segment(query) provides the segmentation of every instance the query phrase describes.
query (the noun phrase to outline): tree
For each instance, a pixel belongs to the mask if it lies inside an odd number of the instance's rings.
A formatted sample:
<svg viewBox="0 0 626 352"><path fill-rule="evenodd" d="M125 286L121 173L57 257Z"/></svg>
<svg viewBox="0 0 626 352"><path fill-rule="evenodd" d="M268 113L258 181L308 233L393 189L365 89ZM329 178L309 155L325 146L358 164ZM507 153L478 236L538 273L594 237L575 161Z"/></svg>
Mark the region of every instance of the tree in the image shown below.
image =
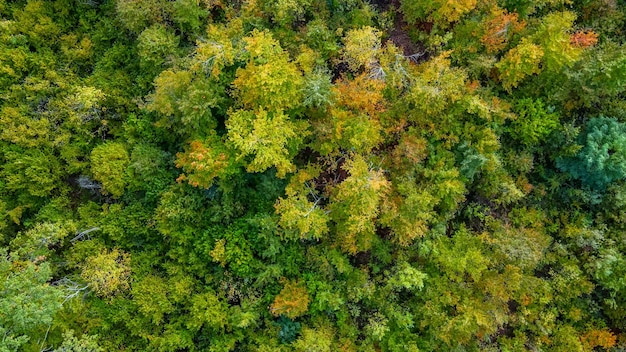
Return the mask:
<svg viewBox="0 0 626 352"><path fill-rule="evenodd" d="M332 90L336 102L326 110L328 115L321 115L312 122L315 135L312 145L323 154L328 154L343 150L348 150L360 153L368 153L382 142L382 129L380 117L387 108L383 96L384 82L370 78L363 74L352 80L342 79L336 82Z"/></svg>
<svg viewBox="0 0 626 352"><path fill-rule="evenodd" d="M276 213L280 215L279 225L284 229L284 235L286 239L311 239L320 240L329 230L328 225L329 217L320 204L323 197L315 188L315 183L313 179L319 176L319 171L312 168L300 169L296 174L291 177L289 184L285 190L286 197L277 199L275 206Z"/></svg>
<svg viewBox="0 0 626 352"><path fill-rule="evenodd" d="M344 60L354 72L359 71L361 68L370 69L377 60L377 56L381 53L381 39L382 33L376 29L368 26L363 28L350 30L343 39L344 43Z"/></svg>
<svg viewBox="0 0 626 352"><path fill-rule="evenodd" d="M390 187L389 181L385 177L382 170L377 170L367 163L363 156L356 154L345 162L342 168L349 173L348 177L331 190L329 209L331 218L336 223L336 243L346 252L353 255L359 252L368 250L371 246L375 231L375 221L380 211L380 206Z"/></svg>
<svg viewBox="0 0 626 352"><path fill-rule="evenodd" d="M53 352L102 352L105 350L99 346L97 342L97 336L84 335L79 338L76 337L73 330L70 330L63 333L63 342L61 346L53 350Z"/></svg>
<svg viewBox="0 0 626 352"><path fill-rule="evenodd" d="M209 188L213 183L215 178L228 177L237 173L238 168L238 164L235 159L234 151L229 148L215 133L211 133L204 141L192 141L189 146L187 151L177 154L176 166L183 169L186 174L182 174L178 179L180 181L186 180L191 185L197 187Z"/></svg>
<svg viewBox="0 0 626 352"><path fill-rule="evenodd" d="M511 38L525 28L526 24L524 20L520 21L517 13L514 12L510 13L497 7L491 11L491 14L484 19L482 27L484 33L480 39L481 43L486 47L488 53L498 52L506 47Z"/></svg>
<svg viewBox="0 0 626 352"><path fill-rule="evenodd" d="M294 319L303 315L308 311L309 299L308 293L304 283L297 281L287 281L284 285L280 293L275 298L273 303L270 308L270 310L274 316L284 315L289 318Z"/></svg>
<svg viewBox="0 0 626 352"><path fill-rule="evenodd" d="M110 251L105 250L94 256L88 257L82 267L81 274L81 278L86 281L97 295L103 297L111 297L117 294L127 291L130 287L129 281L131 268L130 265L130 255L118 249L114 249Z"/></svg>
<svg viewBox="0 0 626 352"><path fill-rule="evenodd" d="M166 22L169 8L168 2L161 0L150 0L146 1L142 0L116 0L116 9L118 17L126 28L135 33L141 33L144 29L153 24Z"/></svg>
<svg viewBox="0 0 626 352"><path fill-rule="evenodd" d="M473 10L477 4L477 0L456 0L452 1L440 0L432 1L416 0L401 0L400 7L407 22L414 24L420 21L431 21L442 27L447 27L452 23L460 20L462 16Z"/></svg>
<svg viewBox="0 0 626 352"><path fill-rule="evenodd" d="M527 38L523 38L521 42L514 48L508 51L502 59L496 65L500 75L500 78L505 89L510 90L515 87L527 76L539 73L541 71L540 64L544 55L544 51L541 46L534 44Z"/></svg>
<svg viewBox="0 0 626 352"><path fill-rule="evenodd" d="M4 161L1 173L4 179L4 186L7 190L16 191L25 191L32 196L43 197L50 195L56 189L60 186L60 180L64 175L64 171L59 160L55 155L51 155L50 150L43 151L39 149L30 148L25 150L20 148L9 147L4 150Z"/></svg>
<svg viewBox="0 0 626 352"><path fill-rule="evenodd" d="M287 173L295 171L295 167L292 163L291 158L298 149L303 139L307 134L307 123L303 121L292 122L282 111L267 111L262 108L257 112L242 110L232 111L226 123L228 131L228 140L239 152L238 158L242 159L251 155L252 159L248 164L247 168L248 172L262 172L271 167L276 167L278 177L284 177Z"/></svg>
<svg viewBox="0 0 626 352"><path fill-rule="evenodd" d="M192 303L190 312L191 312L193 319L188 321L187 326L191 329L197 331L203 326L205 326L217 332L222 332L227 325L228 325L229 317L228 305L213 292L209 291L204 293L194 295L191 299Z"/></svg>
<svg viewBox="0 0 626 352"><path fill-rule="evenodd" d="M289 61L289 56L269 32L256 30L248 37L244 38L248 59L246 66L237 70L233 84L235 88L235 96L244 108L253 110L264 109L272 111L288 110L299 105L302 100L303 79L302 74L295 64Z"/></svg>
<svg viewBox="0 0 626 352"><path fill-rule="evenodd" d="M626 125L617 121L616 119L601 116L588 120L585 126L585 131L579 138L579 143L583 146L576 155L557 159L557 166L562 170L570 173L572 177L581 181L583 185L598 190L603 190L612 182L626 178Z"/></svg>
<svg viewBox="0 0 626 352"><path fill-rule="evenodd" d="M147 108L162 115L156 124L160 127L170 129L183 136L205 136L218 126L215 114L222 111L222 104L226 102L224 87L211 79L187 70L178 71L170 70L164 70L155 80L155 92L150 97L150 101Z"/></svg>
<svg viewBox="0 0 626 352"><path fill-rule="evenodd" d="M514 104L514 111L518 114L517 119L512 122L511 134L513 138L520 140L525 146L532 146L542 142L559 126L559 114L551 112L549 107L545 107L542 100L520 99Z"/></svg>
<svg viewBox="0 0 626 352"><path fill-rule="evenodd" d="M547 71L557 72L565 67L571 67L578 59L582 50L572 44L569 31L571 31L576 17L575 13L568 11L551 13L543 17L537 31L533 37L535 42L540 45L544 54L542 58L542 62L543 68Z"/></svg>
<svg viewBox="0 0 626 352"><path fill-rule="evenodd" d="M175 54L178 46L178 37L173 33L167 30L164 26L158 24L149 27L142 31L138 38L138 42L137 47L140 60L140 65L144 71L152 74L160 71L165 64L171 62L172 58Z"/></svg>
<svg viewBox="0 0 626 352"><path fill-rule="evenodd" d="M7 351L20 351L22 346L28 343L37 344L37 350L45 341L44 336L47 328L53 323L53 317L61 308L63 293L59 287L53 286L48 283L52 276L52 269L49 263L43 262L20 261L9 256L5 249L0 249L0 296L0 333L3 337L0 341L0 350Z"/></svg>
<svg viewBox="0 0 626 352"><path fill-rule="evenodd" d="M102 183L104 192L109 193L115 197L119 197L123 194L127 183L126 178L126 169L130 162L129 156L125 146L117 142L108 142L98 146L91 151L91 170L96 180Z"/></svg>

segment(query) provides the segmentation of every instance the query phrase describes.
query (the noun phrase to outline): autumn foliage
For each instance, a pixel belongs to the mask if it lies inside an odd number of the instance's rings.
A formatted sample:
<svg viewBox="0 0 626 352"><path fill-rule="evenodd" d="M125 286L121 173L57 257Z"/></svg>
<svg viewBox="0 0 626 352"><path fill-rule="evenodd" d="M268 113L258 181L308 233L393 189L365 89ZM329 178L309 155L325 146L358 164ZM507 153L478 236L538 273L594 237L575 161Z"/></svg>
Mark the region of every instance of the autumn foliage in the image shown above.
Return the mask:
<svg viewBox="0 0 626 352"><path fill-rule="evenodd" d="M270 308L270 310L274 316L284 315L292 319L302 316L308 311L309 301L309 296L306 287L303 283L295 281L287 281L280 292L275 298Z"/></svg>

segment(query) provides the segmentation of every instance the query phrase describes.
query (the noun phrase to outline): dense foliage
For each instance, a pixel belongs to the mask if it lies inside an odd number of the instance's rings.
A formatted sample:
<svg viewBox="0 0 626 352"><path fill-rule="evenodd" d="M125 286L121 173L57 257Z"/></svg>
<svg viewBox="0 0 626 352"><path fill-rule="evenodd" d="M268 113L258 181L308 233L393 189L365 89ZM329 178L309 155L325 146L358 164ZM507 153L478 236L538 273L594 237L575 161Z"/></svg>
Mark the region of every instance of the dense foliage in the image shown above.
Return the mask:
<svg viewBox="0 0 626 352"><path fill-rule="evenodd" d="M394 0L0 0L0 351L621 351L626 350L626 5L623 0Z"/></svg>

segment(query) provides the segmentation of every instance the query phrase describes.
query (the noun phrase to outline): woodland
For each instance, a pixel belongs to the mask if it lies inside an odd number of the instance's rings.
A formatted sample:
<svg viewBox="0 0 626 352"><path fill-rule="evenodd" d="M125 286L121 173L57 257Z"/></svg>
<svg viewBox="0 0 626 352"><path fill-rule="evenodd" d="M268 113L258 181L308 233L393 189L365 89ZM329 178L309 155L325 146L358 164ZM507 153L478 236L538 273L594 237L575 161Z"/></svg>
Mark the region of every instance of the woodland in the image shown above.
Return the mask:
<svg viewBox="0 0 626 352"><path fill-rule="evenodd" d="M0 0L0 352L206 351L297 352L537 351L626 352L626 1L617 0Z"/></svg>

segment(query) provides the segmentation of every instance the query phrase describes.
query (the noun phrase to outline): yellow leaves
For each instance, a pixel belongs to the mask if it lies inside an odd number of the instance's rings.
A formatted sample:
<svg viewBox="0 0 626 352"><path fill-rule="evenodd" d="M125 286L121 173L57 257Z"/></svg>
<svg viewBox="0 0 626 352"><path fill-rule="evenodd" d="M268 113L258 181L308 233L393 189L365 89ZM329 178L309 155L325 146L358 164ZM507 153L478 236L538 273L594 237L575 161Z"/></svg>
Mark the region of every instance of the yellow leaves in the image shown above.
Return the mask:
<svg viewBox="0 0 626 352"><path fill-rule="evenodd" d="M215 24L210 24L207 28L207 35L208 39L205 41L198 41L196 51L192 63L192 69L196 71L203 70L208 73L214 78L218 77L224 68L233 65L236 59L241 53L241 49L233 38L241 37L243 32L243 24L241 18L230 20L226 26L219 26Z"/></svg>
<svg viewBox="0 0 626 352"><path fill-rule="evenodd" d="M80 38L75 34L71 33L65 35L60 38L61 44L61 50L68 60L72 61L81 60L85 60L89 59L92 54L93 45L91 41L88 37L84 37Z"/></svg>
<svg viewBox="0 0 626 352"><path fill-rule="evenodd" d="M131 271L130 264L130 255L118 249L114 249L110 251L105 250L97 255L88 258L82 268L81 277L89 284L96 294L102 297L110 297L116 294L121 293L129 289L129 280Z"/></svg>
<svg viewBox="0 0 626 352"><path fill-rule="evenodd" d="M571 66L578 58L582 51L581 49L573 46L570 41L570 36L569 32L572 30L576 16L574 12L567 11L561 12L554 12L547 15L542 18L538 31L534 34L534 40L541 46L545 53L544 63L547 70L558 70L565 66Z"/></svg>
<svg viewBox="0 0 626 352"><path fill-rule="evenodd" d="M289 147L296 147L307 134L307 124L303 121L292 122L282 111L274 112L269 112L261 108L257 113L244 110L238 110L230 113L226 125L228 132L228 139L239 151L239 159L248 156L253 156L247 168L248 172L261 172L273 166L277 168L277 177L284 177L288 172L293 172L295 168L290 159L290 152Z"/></svg>
<svg viewBox="0 0 626 352"><path fill-rule="evenodd" d="M325 211L318 205L322 196L318 195L314 185L311 180L319 174L318 170L302 169L292 177L289 184L286 189L286 198L279 198L275 205L276 213L280 215L279 225L285 230L285 237L292 239L314 239L318 240L329 231L328 224L329 218ZM314 201L309 201L310 197Z"/></svg>
<svg viewBox="0 0 626 352"><path fill-rule="evenodd" d="M214 261L218 263L223 267L225 267L227 258L226 253L225 245L227 240L223 239L218 239L220 240L216 240L215 246L213 250L211 250L209 254Z"/></svg>
<svg viewBox="0 0 626 352"><path fill-rule="evenodd" d="M246 43L245 48L253 60L257 60L260 62L265 63L274 58L282 56L283 59L286 55L283 51L278 41L274 39L270 32L254 30L249 37L244 38L244 42Z"/></svg>
<svg viewBox="0 0 626 352"><path fill-rule="evenodd" d="M179 71L165 70L155 80L154 84L156 88L154 95L151 98L151 102L148 106L148 110L158 112L165 115L173 115L176 111L176 106L177 98L181 96L184 92L186 87L190 84L192 77L191 72L187 71Z"/></svg>
<svg viewBox="0 0 626 352"><path fill-rule="evenodd" d="M344 51L344 59L348 64L351 70L357 71L361 68L369 68L377 61L377 57L381 50L381 41L382 33L378 30L372 27L367 26L362 28L350 30L344 38L344 42L345 46Z"/></svg>
<svg viewBox="0 0 626 352"><path fill-rule="evenodd" d="M523 38L519 45L508 51L500 62L495 66L499 71L503 86L509 91L516 86L526 77L530 75L539 73L541 71L540 66L541 61L544 55L544 50L538 45L534 44L527 38Z"/></svg>
<svg viewBox="0 0 626 352"><path fill-rule="evenodd" d="M124 145L116 142L109 142L98 146L92 150L91 157L91 170L96 180L102 183L104 193L109 193L115 197L121 196L124 192L127 183L125 175L126 168L130 162L130 158Z"/></svg>
<svg viewBox="0 0 626 352"><path fill-rule="evenodd" d="M432 119L433 116L442 116L444 111L451 105L463 99L467 94L467 89L465 82L468 75L462 70L450 67L449 52L445 52L440 55L419 66L418 71L411 89L408 94L411 101L415 106L413 113L419 116L410 116L415 120Z"/></svg>
<svg viewBox="0 0 626 352"><path fill-rule="evenodd" d="M50 142L46 141L50 134L50 123L48 119L44 117L37 119L32 119L23 115L18 108L4 106L0 111L0 139L25 147L35 147L41 145L46 145Z"/></svg>
<svg viewBox="0 0 626 352"><path fill-rule="evenodd" d="M378 214L381 202L389 190L390 184L384 175L382 170L374 170L361 155L356 154L350 159L346 161L343 167L351 175L331 191L331 202L330 207L332 219L337 223L337 237L338 243L345 252L352 254L369 249L375 230L374 221Z"/></svg>
<svg viewBox="0 0 626 352"><path fill-rule="evenodd" d="M435 22L445 25L455 22L461 19L461 17L475 8L477 4L477 0L438 0L439 6L436 7L438 8L432 15L432 17Z"/></svg>
<svg viewBox="0 0 626 352"><path fill-rule="evenodd" d="M438 26L447 27L452 23L460 20L462 16L466 14L475 8L477 4L477 0L403 0L401 3L401 8L409 23L416 23L419 21L432 21Z"/></svg>
<svg viewBox="0 0 626 352"><path fill-rule="evenodd" d="M245 68L237 69L236 78L233 82L235 89L235 95L243 106L248 109L288 110L298 105L301 101L304 82L301 72L294 63L290 62L287 53L283 51L278 42L267 32L254 31L251 37L244 38L250 59Z"/></svg>
<svg viewBox="0 0 626 352"><path fill-rule="evenodd" d="M306 287L303 283L296 281L287 281L285 284L279 295L275 297L274 301L270 308L271 313L276 316L284 315L292 319L294 319L303 315L308 311L309 299L308 293Z"/></svg>

